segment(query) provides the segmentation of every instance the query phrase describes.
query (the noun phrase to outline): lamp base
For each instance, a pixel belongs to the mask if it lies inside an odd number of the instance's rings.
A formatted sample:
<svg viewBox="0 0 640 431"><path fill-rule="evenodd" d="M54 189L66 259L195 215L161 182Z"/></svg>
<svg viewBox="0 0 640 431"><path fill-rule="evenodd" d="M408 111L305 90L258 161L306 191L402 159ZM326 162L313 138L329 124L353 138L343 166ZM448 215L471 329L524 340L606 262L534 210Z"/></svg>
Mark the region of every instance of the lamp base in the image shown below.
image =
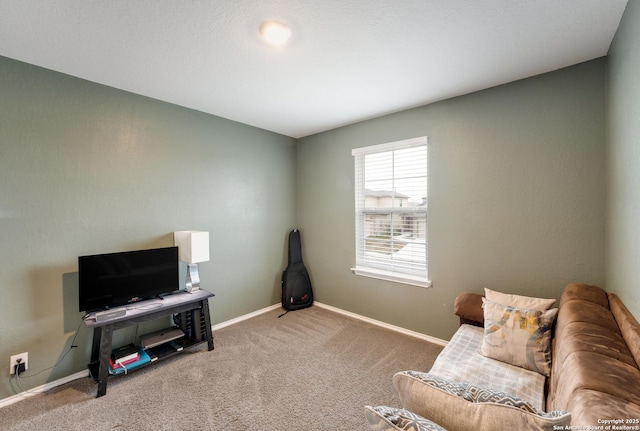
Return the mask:
<svg viewBox="0 0 640 431"><path fill-rule="evenodd" d="M200 290L200 281L197 264L188 264L185 285L185 292L192 293Z"/></svg>

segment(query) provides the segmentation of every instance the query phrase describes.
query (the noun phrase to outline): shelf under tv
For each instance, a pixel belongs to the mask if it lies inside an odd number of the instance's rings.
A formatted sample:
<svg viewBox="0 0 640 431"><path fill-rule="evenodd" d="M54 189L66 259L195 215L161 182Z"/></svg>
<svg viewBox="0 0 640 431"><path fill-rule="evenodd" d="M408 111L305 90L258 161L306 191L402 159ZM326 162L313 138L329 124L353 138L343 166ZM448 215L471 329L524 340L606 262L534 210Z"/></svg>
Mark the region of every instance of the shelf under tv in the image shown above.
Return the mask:
<svg viewBox="0 0 640 431"><path fill-rule="evenodd" d="M91 360L88 366L90 373L98 385L96 398L106 394L107 382L109 375L109 360L112 350L112 343L113 331L129 326L173 315L176 323L185 335L180 338L168 341L149 349L156 359L136 367L132 371L154 364L159 360L173 356L190 347L207 342L209 351L214 349L208 301L214 294L204 290L200 290L192 293L182 292L160 299L138 302L135 306L127 310L126 315L97 321L89 314L84 321L85 325L94 329ZM174 343L183 349L169 348L170 343Z"/></svg>

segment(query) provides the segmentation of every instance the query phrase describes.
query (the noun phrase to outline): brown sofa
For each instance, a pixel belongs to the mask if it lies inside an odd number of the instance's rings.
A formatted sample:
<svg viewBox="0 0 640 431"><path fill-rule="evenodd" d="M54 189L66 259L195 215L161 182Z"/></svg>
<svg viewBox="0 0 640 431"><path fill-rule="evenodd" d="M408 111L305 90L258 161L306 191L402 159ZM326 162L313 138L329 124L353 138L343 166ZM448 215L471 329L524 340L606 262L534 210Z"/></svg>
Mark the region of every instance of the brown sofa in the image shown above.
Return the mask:
<svg viewBox="0 0 640 431"><path fill-rule="evenodd" d="M604 427L590 429L605 429L609 425L622 426L616 429L640 429L640 325L616 295L606 292L599 287L576 283L567 285L561 297L558 316L552 341L552 363L551 374L547 382L547 394L546 411L562 410L571 412L571 426L578 427ZM461 323L483 326L482 294L464 293L458 296L454 305L455 312L460 318Z"/></svg>

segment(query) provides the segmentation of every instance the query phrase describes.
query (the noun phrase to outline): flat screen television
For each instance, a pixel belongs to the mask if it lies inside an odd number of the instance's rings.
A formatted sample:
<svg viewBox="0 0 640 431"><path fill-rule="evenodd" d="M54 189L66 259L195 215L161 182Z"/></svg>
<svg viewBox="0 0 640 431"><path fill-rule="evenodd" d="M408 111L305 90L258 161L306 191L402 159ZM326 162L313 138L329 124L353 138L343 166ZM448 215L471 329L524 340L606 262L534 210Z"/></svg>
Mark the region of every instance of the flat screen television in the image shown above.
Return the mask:
<svg viewBox="0 0 640 431"><path fill-rule="evenodd" d="M88 312L102 310L164 295L179 290L179 274L178 247L162 248L83 256L78 256L79 284L79 310Z"/></svg>

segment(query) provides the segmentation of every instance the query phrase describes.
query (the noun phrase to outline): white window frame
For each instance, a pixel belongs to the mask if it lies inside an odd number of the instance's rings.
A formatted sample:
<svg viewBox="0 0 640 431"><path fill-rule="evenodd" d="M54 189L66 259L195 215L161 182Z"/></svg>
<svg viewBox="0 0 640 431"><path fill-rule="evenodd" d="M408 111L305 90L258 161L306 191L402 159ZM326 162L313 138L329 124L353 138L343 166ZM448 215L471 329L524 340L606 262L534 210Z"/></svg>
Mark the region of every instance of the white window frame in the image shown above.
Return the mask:
<svg viewBox="0 0 640 431"><path fill-rule="evenodd" d="M365 216L376 209L365 209L365 181L364 177L365 167L365 156L373 154L423 146L428 150L428 138L425 136L411 139L353 149L355 176L355 204L356 230L355 234L356 246L356 266L350 270L355 274L389 281L414 285L422 287L433 287L428 277L428 221L425 227L425 269L404 270L400 271L391 265L387 266L378 262L371 264L367 260L365 250ZM390 212L401 214L407 210L400 208L392 208ZM424 209L425 220L428 220L427 204Z"/></svg>

